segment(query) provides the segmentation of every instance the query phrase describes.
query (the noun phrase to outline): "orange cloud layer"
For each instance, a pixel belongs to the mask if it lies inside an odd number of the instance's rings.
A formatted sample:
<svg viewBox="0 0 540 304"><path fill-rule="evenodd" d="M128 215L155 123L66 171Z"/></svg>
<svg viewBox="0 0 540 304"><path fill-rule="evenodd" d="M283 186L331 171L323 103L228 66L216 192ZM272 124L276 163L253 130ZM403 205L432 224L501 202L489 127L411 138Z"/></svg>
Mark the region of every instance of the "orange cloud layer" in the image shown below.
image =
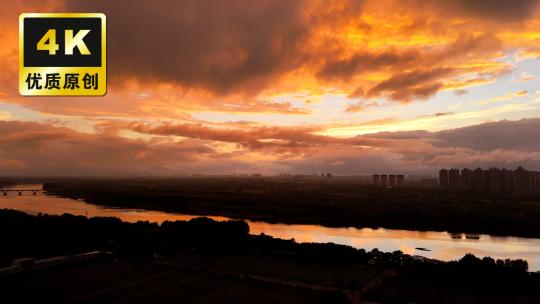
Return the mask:
<svg viewBox="0 0 540 304"><path fill-rule="evenodd" d="M503 122L435 133L424 131L373 134L345 138L328 135L330 126L306 124L302 119L311 115L315 105L318 97L328 95L349 96L355 104L340 103L341 111L358 112L389 103L411 103L432 98L445 89L464 95L466 88L493 82L514 68L513 62L539 56L540 29L539 0L447 0L433 1L411 0L259 0L199 1L169 0L152 3L140 0L50 1L8 1L0 7L0 75L0 104L15 104L43 113L56 114L48 124L0 121L0 169L7 174L21 172L29 174L109 174L137 172L166 173L189 172L238 172L260 162L275 172L286 170L311 172L315 162L327 171L343 173L365 173L393 168L414 172L429 172L438 166L483 165L490 164L539 166L537 139L538 121ZM102 98L22 98L17 93L18 63L18 14L44 11L99 11L108 15L109 94ZM84 122L95 128L87 134L60 127L63 119L70 120L78 131ZM239 113L249 113L255 122L218 122ZM402 117L369 120L366 125L392 124ZM529 96L517 88L514 94L502 96L493 101ZM222 116L212 122L202 120L202 111ZM454 115L445 108L432 117ZM16 116L2 111L4 119ZM339 126L339 117L333 120Z"/></svg>
<svg viewBox="0 0 540 304"><path fill-rule="evenodd" d="M172 174L197 172L208 173L245 173L255 165L267 168L266 174L273 174L285 171L311 173L315 165L321 170L343 174L353 174L386 171L411 173L430 173L438 167L459 166L490 166L495 165L509 167L524 165L530 168L540 168L540 143L536 140L540 119L514 121L504 121L439 132L416 131L408 132L390 132L364 135L346 139L312 134L315 129L269 128L244 124L245 131L228 127L224 130L200 125L170 125L150 126L143 124L130 124L118 126L118 130L127 129L157 137L149 140L127 139L112 133L83 134L66 128L53 127L44 124L16 122L0 122L0 168L4 174L76 175L145 174ZM160 140L159 136L176 135L182 138ZM231 149L224 149L228 143L236 145Z"/></svg>
<svg viewBox="0 0 540 304"><path fill-rule="evenodd" d="M179 1L163 1L150 5L145 1L81 1L70 1L42 1L35 5L27 1L11 1L0 10L3 41L11 41L0 46L0 96L46 112L40 100L32 101L16 98L17 52L17 17L19 13L33 11L101 11L108 15L109 42L110 90L118 98L111 98L97 112L91 105L75 102L66 113L115 113L114 107L143 115L165 116L169 113L197 111L260 112L307 114L311 112L286 101L272 101L272 96L303 91L318 94L322 91L335 92L361 99L384 98L391 101L408 102L430 98L442 90L458 90L492 81L513 67L500 59L509 52L520 49L523 56L531 56L539 40L538 1L524 0L513 1L453 0L434 1L358 0L321 1L315 0L287 1L283 0ZM148 97L136 100L125 92L142 94ZM55 109L62 112L67 101Z"/></svg>

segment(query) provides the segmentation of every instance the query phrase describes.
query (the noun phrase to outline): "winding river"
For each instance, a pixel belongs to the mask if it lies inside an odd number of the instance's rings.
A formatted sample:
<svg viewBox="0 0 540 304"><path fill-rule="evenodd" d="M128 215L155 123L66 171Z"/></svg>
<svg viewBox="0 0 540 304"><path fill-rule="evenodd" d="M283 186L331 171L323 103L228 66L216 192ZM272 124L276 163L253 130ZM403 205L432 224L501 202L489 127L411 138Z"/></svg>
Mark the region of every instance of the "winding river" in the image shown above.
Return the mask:
<svg viewBox="0 0 540 304"><path fill-rule="evenodd" d="M247 221L249 225L251 234L257 235L262 233L283 239L289 239L293 238L298 242L315 242L324 243L328 242L347 245L368 250L376 248L382 251L389 251L400 250L408 254L448 261L458 259L467 253L472 253L479 257L490 256L497 259L520 258L528 261L530 271L540 271L540 239L535 238L505 237L481 235L450 234L446 232L402 230L380 228L376 229L367 228L359 229L350 227L338 228L332 228L316 225L275 224L260 222ZM76 215L117 217L126 222L147 221L160 223L166 220L188 220L198 216L145 210L125 209L103 207L87 203L83 201L41 194L35 195L27 193L20 196L15 193L11 193L5 196L0 192L0 208L14 209L33 214L41 213L54 214L70 213ZM17 185L4 189L31 189L42 190L42 185L34 184L30 185ZM224 220L228 218L217 216L211 216L217 220Z"/></svg>

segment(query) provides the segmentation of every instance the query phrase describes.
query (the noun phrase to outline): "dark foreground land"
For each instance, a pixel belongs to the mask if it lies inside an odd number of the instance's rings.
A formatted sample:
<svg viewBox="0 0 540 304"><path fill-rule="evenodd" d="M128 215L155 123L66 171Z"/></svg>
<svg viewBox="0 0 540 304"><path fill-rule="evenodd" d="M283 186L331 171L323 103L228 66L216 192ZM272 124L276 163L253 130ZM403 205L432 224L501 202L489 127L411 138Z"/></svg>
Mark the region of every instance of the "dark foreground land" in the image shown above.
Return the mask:
<svg viewBox="0 0 540 304"><path fill-rule="evenodd" d="M493 194L444 192L435 189L405 188L386 189L359 185L358 180L348 179L213 178L141 179L122 179L66 180L46 183L45 188L49 193L75 198L81 198L90 203L118 207L135 208L201 215L220 215L238 219L301 224L319 224L327 226L383 227L387 228L475 233L510 236L540 237L540 196L498 196Z"/></svg>
<svg viewBox="0 0 540 304"><path fill-rule="evenodd" d="M79 261L37 269L29 268L22 272L0 275L0 302L5 303L330 303L436 303L540 303L540 280L539 275L527 272L527 263L521 260L506 260L480 259L468 254L459 261L446 263L412 257L400 252L383 253L376 250L369 252L346 246L330 244L298 244L293 241L280 240L265 236L250 236L248 224L241 221L216 222L205 217L189 221L165 222L160 225L143 222L126 223L114 218L87 218L80 216L33 216L11 210L0 210L0 267L7 266L13 258L27 256L38 258L64 256L95 250L112 252L98 259Z"/></svg>

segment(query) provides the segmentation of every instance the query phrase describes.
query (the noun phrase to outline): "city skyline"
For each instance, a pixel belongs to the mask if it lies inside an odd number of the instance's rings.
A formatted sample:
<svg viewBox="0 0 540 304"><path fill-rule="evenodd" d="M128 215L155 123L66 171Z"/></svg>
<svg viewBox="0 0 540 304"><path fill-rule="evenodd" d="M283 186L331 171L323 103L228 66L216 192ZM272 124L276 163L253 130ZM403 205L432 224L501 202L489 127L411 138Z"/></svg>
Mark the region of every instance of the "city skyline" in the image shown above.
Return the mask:
<svg viewBox="0 0 540 304"><path fill-rule="evenodd" d="M50 1L9 1L0 10L1 44L0 52L0 172L4 175L122 175L245 174L255 171L262 174L329 172L336 174L369 174L397 169L403 174L435 174L440 167L524 167L540 171L540 143L536 140L540 122L540 49L540 14L538 1L477 1L400 1L390 0L290 1L274 0L256 1L235 0L224 3L212 1L164 1L149 8L144 1ZM104 12L108 21L109 75L108 92L105 97L26 98L18 95L18 17L20 13L37 12Z"/></svg>
<svg viewBox="0 0 540 304"><path fill-rule="evenodd" d="M455 190L476 191L506 194L517 193L521 194L532 193L536 193L540 192L540 171L530 171L520 166L514 170L503 168L490 167L489 169L484 170L480 168L473 169L465 168L461 170L457 168L445 169L439 170L439 188L442 190Z"/></svg>

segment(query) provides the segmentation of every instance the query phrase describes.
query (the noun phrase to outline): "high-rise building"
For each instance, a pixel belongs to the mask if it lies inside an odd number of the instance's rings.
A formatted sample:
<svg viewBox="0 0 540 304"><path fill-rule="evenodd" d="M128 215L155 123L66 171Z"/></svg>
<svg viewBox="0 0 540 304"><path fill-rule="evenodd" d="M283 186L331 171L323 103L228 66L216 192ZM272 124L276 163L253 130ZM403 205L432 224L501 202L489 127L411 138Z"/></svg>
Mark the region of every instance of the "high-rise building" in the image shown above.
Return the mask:
<svg viewBox="0 0 540 304"><path fill-rule="evenodd" d="M514 192L514 172L510 170L504 169L502 169L501 174L501 179L502 177L501 183L501 187L502 193L510 193Z"/></svg>
<svg viewBox="0 0 540 304"><path fill-rule="evenodd" d="M404 186L404 182L405 178L404 175L400 175L402 174L398 175L397 176L397 187L402 187Z"/></svg>
<svg viewBox="0 0 540 304"><path fill-rule="evenodd" d="M486 171L487 179L487 187L486 187L489 192L496 193L502 192L501 189L501 182L500 184L501 179L500 175L500 170L496 168L492 167Z"/></svg>
<svg viewBox="0 0 540 304"><path fill-rule="evenodd" d="M373 178L373 184L376 186L380 186L380 175L376 174L374 174L372 178Z"/></svg>
<svg viewBox="0 0 540 304"><path fill-rule="evenodd" d="M381 186L386 187L388 184L388 176L386 174L382 174L384 175L381 175L381 180L380 178L381 182Z"/></svg>
<svg viewBox="0 0 540 304"><path fill-rule="evenodd" d="M472 172L470 169L466 168L465 168L461 170L461 179L460 188L463 190L470 190L472 186Z"/></svg>
<svg viewBox="0 0 540 304"><path fill-rule="evenodd" d="M482 169L478 168L472 172L471 183L471 190L480 191L484 191L485 189L485 183L484 172Z"/></svg>
<svg viewBox="0 0 540 304"><path fill-rule="evenodd" d="M456 190L499 193L540 193L540 172L527 170L520 166L515 171L492 167L487 170L483 170L479 168L472 170L465 168L460 171L457 169L441 169L439 172L439 188L443 190Z"/></svg>
<svg viewBox="0 0 540 304"><path fill-rule="evenodd" d="M526 170L520 166L515 170L514 175L514 188L515 192L519 193L523 193L527 191L528 187L527 183L528 181L528 175Z"/></svg>
<svg viewBox="0 0 540 304"><path fill-rule="evenodd" d="M396 175L392 174L390 175L389 176L389 184L391 187L395 187L396 185Z"/></svg>
<svg viewBox="0 0 540 304"><path fill-rule="evenodd" d="M439 172L439 185L440 189L446 190L449 189L449 185L448 170L446 169L441 169Z"/></svg>
<svg viewBox="0 0 540 304"><path fill-rule="evenodd" d="M448 186L450 190L458 190L460 189L461 181L460 173L459 169L450 169L448 172Z"/></svg>
<svg viewBox="0 0 540 304"><path fill-rule="evenodd" d="M388 187L386 186L393 187L403 187L405 183L405 176L401 174L400 175L394 174L373 174L372 177L372 181L375 186Z"/></svg>

